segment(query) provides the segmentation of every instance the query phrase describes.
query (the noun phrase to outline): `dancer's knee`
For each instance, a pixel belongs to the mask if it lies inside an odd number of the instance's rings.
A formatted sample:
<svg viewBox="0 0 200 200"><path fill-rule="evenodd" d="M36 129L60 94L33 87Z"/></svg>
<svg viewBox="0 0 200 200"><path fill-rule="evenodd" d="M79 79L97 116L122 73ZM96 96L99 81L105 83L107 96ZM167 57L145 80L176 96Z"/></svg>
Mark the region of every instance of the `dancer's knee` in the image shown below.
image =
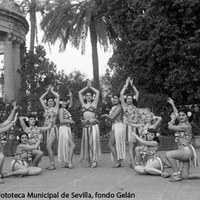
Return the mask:
<svg viewBox="0 0 200 200"><path fill-rule="evenodd" d="M172 154L169 150L168 153L167 151L165 155L166 157L168 159L172 158Z"/></svg>
<svg viewBox="0 0 200 200"><path fill-rule="evenodd" d="M26 175L30 172L29 171L28 169L24 169L21 171L21 175Z"/></svg>
<svg viewBox="0 0 200 200"><path fill-rule="evenodd" d="M113 148L113 144L112 143L108 143L108 148L111 149Z"/></svg>
<svg viewBox="0 0 200 200"><path fill-rule="evenodd" d="M0 153L0 161L5 159L3 158L5 157L3 153Z"/></svg>

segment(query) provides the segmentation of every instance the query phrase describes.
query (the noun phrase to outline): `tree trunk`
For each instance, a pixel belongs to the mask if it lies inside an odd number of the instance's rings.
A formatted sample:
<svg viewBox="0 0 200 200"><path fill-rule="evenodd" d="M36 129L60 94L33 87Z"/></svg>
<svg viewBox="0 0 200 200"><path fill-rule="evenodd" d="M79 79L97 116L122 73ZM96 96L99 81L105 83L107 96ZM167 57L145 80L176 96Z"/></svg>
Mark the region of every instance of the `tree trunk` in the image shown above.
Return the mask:
<svg viewBox="0 0 200 200"><path fill-rule="evenodd" d="M92 48L92 56L93 70L93 74L94 84L95 88L99 90L99 67L98 58L97 41L97 35L94 21L93 19L91 20L90 29L91 44Z"/></svg>
<svg viewBox="0 0 200 200"><path fill-rule="evenodd" d="M33 54L34 53L35 39L36 22L36 5L33 3L35 2L33 2L30 7L29 10L30 8L30 22L31 26L30 37L30 50Z"/></svg>

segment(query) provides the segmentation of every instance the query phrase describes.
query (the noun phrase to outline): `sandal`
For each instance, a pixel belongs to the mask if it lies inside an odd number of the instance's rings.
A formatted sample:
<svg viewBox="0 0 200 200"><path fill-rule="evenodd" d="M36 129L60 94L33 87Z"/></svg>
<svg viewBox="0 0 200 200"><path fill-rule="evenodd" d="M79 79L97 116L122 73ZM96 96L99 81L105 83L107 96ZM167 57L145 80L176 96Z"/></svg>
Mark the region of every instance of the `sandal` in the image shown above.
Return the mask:
<svg viewBox="0 0 200 200"><path fill-rule="evenodd" d="M96 161L94 161L91 166L91 168L96 168L98 164L98 162Z"/></svg>
<svg viewBox="0 0 200 200"><path fill-rule="evenodd" d="M0 177L0 179L6 178L10 176L7 175L7 173L2 173Z"/></svg>
<svg viewBox="0 0 200 200"><path fill-rule="evenodd" d="M168 181L171 182L175 182L182 181L182 178L180 173L176 174L173 174L170 180Z"/></svg>
<svg viewBox="0 0 200 200"><path fill-rule="evenodd" d="M161 177L165 178L169 178L170 176L170 174L166 172L163 171L161 174Z"/></svg>
<svg viewBox="0 0 200 200"><path fill-rule="evenodd" d="M63 163L62 168L68 168L68 163Z"/></svg>
<svg viewBox="0 0 200 200"><path fill-rule="evenodd" d="M114 163L116 164L111 167L113 168L117 168L121 167L121 164L119 163Z"/></svg>
<svg viewBox="0 0 200 200"><path fill-rule="evenodd" d="M74 167L72 163L69 163L68 166L69 169L73 169Z"/></svg>
<svg viewBox="0 0 200 200"><path fill-rule="evenodd" d="M54 163L53 163L48 167L45 169L49 170L55 170L56 168Z"/></svg>

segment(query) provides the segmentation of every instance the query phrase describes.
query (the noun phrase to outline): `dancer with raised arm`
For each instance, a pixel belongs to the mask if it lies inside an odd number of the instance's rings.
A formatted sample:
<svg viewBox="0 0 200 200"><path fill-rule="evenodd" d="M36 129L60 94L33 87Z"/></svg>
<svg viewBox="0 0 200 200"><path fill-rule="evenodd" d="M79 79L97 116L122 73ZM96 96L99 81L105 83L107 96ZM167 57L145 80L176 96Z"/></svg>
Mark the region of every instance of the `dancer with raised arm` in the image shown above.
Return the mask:
<svg viewBox="0 0 200 200"><path fill-rule="evenodd" d="M160 157L158 155L158 148L159 140L157 136L156 137L156 133L155 129L149 129L147 133L147 139L145 140L141 138L135 133L133 133L136 138L142 145L141 152L144 163L144 165L138 165L134 168L136 172L143 175L143 174L160 175L165 178L171 176L166 172L164 172L162 161Z"/></svg>
<svg viewBox="0 0 200 200"><path fill-rule="evenodd" d="M59 134L58 153L58 162L62 162L62 167L71 169L74 168L73 163L73 154L75 146L75 145L72 138L71 125L75 123L72 119L72 117L68 110L68 109L72 107L73 103L72 93L69 90L69 96L70 98L69 102L65 99L63 99L60 103L61 106L59 110L59 117L60 123L59 130Z"/></svg>
<svg viewBox="0 0 200 200"><path fill-rule="evenodd" d="M32 151L37 149L40 144L40 142L42 139L42 135L39 135L39 139L34 145L30 145L28 142L29 138L27 133L22 133L20 136L19 140L20 144L17 147L16 151L15 156L11 163L11 172L9 173L4 173L3 176L4 177L6 178L12 176L18 176L20 177L30 175L37 175L41 173L42 169L38 167L29 167L29 164L28 164L32 159Z"/></svg>
<svg viewBox="0 0 200 200"><path fill-rule="evenodd" d="M18 113L16 113L16 111L18 107L16 102L14 102L12 111L11 112L9 116L4 122L0 124L0 139L1 137L0 142L0 184L3 184L4 182L4 180L2 180L3 176L2 174L2 170L4 162L4 157L5 157L3 153L3 149L5 144L5 139L4 141L5 136L5 132L6 132L11 129L14 125L17 119Z"/></svg>
<svg viewBox="0 0 200 200"><path fill-rule="evenodd" d="M132 123L132 127L133 126L137 128L138 128L139 137L143 139L143 140L147 140L147 135L150 129L151 130L156 130L160 124L162 120L162 118L158 116L153 116L155 115L151 112L148 113L146 113L144 118L140 124L138 123ZM138 165L142 163L141 155L141 151L143 147L143 145L139 142L138 146L135 149L135 159L136 165Z"/></svg>
<svg viewBox="0 0 200 200"><path fill-rule="evenodd" d="M53 125L51 129L47 131L47 149L50 161L50 166L45 169L52 170L56 169L54 159L54 154L52 148L55 141L58 136L58 129L56 125L56 120L58 115L59 105L60 98L58 93L54 91L53 87L51 86L49 86L46 92L40 97L40 101L45 111L44 116L45 118L44 125L49 126L52 122L52 126ZM49 91L50 92L55 96L53 97L52 96L47 99L47 105L45 102L45 98ZM56 97L55 101L54 98L55 97Z"/></svg>
<svg viewBox="0 0 200 200"><path fill-rule="evenodd" d="M98 162L101 157L100 138L98 120L96 115L98 102L99 100L99 91L93 87L92 88L91 83L88 79L87 86L85 87L79 91L79 99L82 106L83 119L82 120L83 130L82 134L81 155L81 161L87 161L89 166L93 168L97 168ZM85 103L84 100L84 94L85 96ZM93 101L93 97L94 95L94 99Z"/></svg>
<svg viewBox="0 0 200 200"><path fill-rule="evenodd" d="M117 95L113 95L112 101L113 105L112 109L110 111L109 115L107 114L102 115L102 117L106 117L108 119L112 121L112 128L109 140L108 146L110 149L115 163L113 166L113 168L123 167L123 159L125 159L126 155L126 151L125 138L126 138L125 134L124 127L122 119L122 108L119 102L119 96Z"/></svg>
<svg viewBox="0 0 200 200"><path fill-rule="evenodd" d="M192 128L190 122L192 119L192 113L189 109L185 107L181 108L178 110L175 105L173 100L169 97L168 101L172 106L174 113L171 117L172 118L170 122L168 124L168 128L171 130L175 131L175 137L176 137L175 141L177 142L178 148L177 150L174 150L166 152L166 157L170 164L173 170L173 173L170 180L171 182L182 181L182 179L196 178L200 178L200 174L191 174L190 172L190 168L191 166L195 167L197 166L197 162L196 153L191 141L192 137ZM175 126L175 122L176 118L179 120L179 124ZM177 161L181 162L180 163L179 166L177 165Z"/></svg>
<svg viewBox="0 0 200 200"><path fill-rule="evenodd" d="M137 123L139 114L137 107L136 108L139 96L139 92L135 86L133 85L133 81L128 77L124 86L122 90L121 89L120 97L122 106L124 113L124 124L126 128L126 135L128 143L129 153L130 163L130 167L134 168L135 164L134 158L135 156L135 149L137 140L136 139L133 133L137 132L136 131L136 127L130 125L133 123ZM134 91L135 95L129 94L126 95L126 102L124 97L125 93L125 92L129 84L131 85Z"/></svg>
<svg viewBox="0 0 200 200"><path fill-rule="evenodd" d="M36 116L31 114L27 117L21 117L19 118L21 126L24 132L28 134L28 142L30 145L34 145L39 139L40 134L41 136L42 138L42 131L46 131L50 129L52 127L52 123L48 123L50 124L48 126L38 127L36 123ZM33 159L31 164L36 167L39 165L39 161L40 162L43 155L43 153L40 149L40 146L38 146L38 149L36 149L32 150ZM28 125L26 125L25 121L28 121Z"/></svg>

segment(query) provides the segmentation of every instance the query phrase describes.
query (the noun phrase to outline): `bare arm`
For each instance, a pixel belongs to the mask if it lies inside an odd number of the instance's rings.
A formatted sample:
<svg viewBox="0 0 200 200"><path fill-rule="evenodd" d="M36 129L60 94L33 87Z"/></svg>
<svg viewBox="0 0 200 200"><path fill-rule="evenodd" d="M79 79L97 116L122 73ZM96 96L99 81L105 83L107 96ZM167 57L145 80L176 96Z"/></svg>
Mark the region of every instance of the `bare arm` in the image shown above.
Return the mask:
<svg viewBox="0 0 200 200"><path fill-rule="evenodd" d="M84 88L80 90L78 94L79 94L79 99L82 106L84 105L84 101L83 94L86 89L88 89L87 85L85 88L84 86Z"/></svg>
<svg viewBox="0 0 200 200"><path fill-rule="evenodd" d="M156 116L157 120L151 127L151 128L156 129L160 123L161 123L162 119L161 117L157 117Z"/></svg>
<svg viewBox="0 0 200 200"><path fill-rule="evenodd" d="M16 122L18 114L19 113L16 113L13 121L11 122L7 125L1 128L0 129L0 133L3 133L9 130L10 130L11 126L12 128L13 126Z"/></svg>
<svg viewBox="0 0 200 200"><path fill-rule="evenodd" d="M39 99L41 103L41 104L45 111L47 108L47 107L44 101L45 96L46 96L50 89L50 85L47 89L47 90Z"/></svg>
<svg viewBox="0 0 200 200"><path fill-rule="evenodd" d="M21 149L26 151L27 149L27 151L30 150L36 150L40 144L41 140L39 139L34 145L22 144L20 144Z"/></svg>
<svg viewBox="0 0 200 200"><path fill-rule="evenodd" d="M123 110L125 108L126 104L124 98L124 94L128 86L130 80L129 77L128 77L125 84L120 93L120 98Z"/></svg>
<svg viewBox="0 0 200 200"><path fill-rule="evenodd" d="M95 93L95 97L93 103L96 107L97 105L99 100L99 96L100 92L96 89L94 87L90 87Z"/></svg>
<svg viewBox="0 0 200 200"><path fill-rule="evenodd" d="M26 132L27 127L28 128L25 123L24 120L26 120L26 117L20 117L19 120L20 120L20 124L24 132Z"/></svg>
<svg viewBox="0 0 200 200"><path fill-rule="evenodd" d="M182 131L191 132L191 127L185 124L178 125L178 126L172 124L174 123L170 122L168 124L168 128L171 130L178 131Z"/></svg>
<svg viewBox="0 0 200 200"><path fill-rule="evenodd" d="M173 109L173 113L174 112L177 117L178 115L178 110L175 105L173 100L170 98L168 98L168 103L170 103Z"/></svg>
<svg viewBox="0 0 200 200"><path fill-rule="evenodd" d="M158 144L157 142L152 140L153 141L148 141L144 140L137 135L138 134L133 133L137 140L141 143L147 146L149 146L154 147L155 145L155 147L159 145Z"/></svg>
<svg viewBox="0 0 200 200"><path fill-rule="evenodd" d="M49 126L37 127L40 131L45 131L51 129L51 128L53 124L52 122L47 125Z"/></svg>
<svg viewBox="0 0 200 200"><path fill-rule="evenodd" d="M139 92L135 86L133 84L132 87L135 93L135 98L137 102L139 98Z"/></svg>
<svg viewBox="0 0 200 200"><path fill-rule="evenodd" d="M16 111L18 107L16 104L17 104L16 100L13 104L13 108L9 116L4 122L0 124L0 128L8 125L13 119Z"/></svg>
<svg viewBox="0 0 200 200"><path fill-rule="evenodd" d="M52 94L55 96L56 96L56 103L55 107L58 111L59 107L60 99L60 95L56 92L55 92L53 87L50 88Z"/></svg>
<svg viewBox="0 0 200 200"><path fill-rule="evenodd" d="M70 119L64 119L63 111L65 110L61 109L63 108L59 109L59 117L60 123L69 124L75 123L74 122L74 121Z"/></svg>
<svg viewBox="0 0 200 200"><path fill-rule="evenodd" d="M113 120L119 115L122 110L120 104L116 109L114 114L110 115L106 114L102 115L102 117L105 117L111 120Z"/></svg>

